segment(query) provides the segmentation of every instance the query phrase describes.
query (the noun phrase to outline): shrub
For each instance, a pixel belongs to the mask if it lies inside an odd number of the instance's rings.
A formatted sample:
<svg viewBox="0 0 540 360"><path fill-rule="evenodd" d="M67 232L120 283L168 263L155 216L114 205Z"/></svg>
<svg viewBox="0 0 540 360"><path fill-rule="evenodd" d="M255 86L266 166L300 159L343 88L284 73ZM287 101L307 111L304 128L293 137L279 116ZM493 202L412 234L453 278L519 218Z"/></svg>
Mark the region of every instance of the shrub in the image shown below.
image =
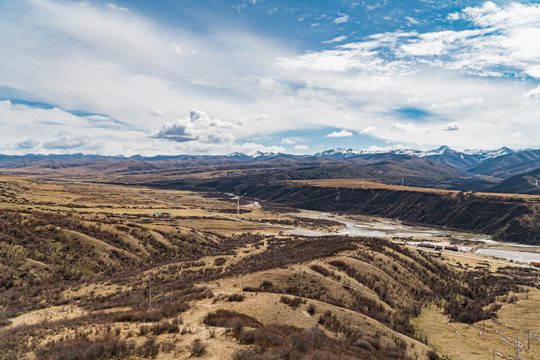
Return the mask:
<svg viewBox="0 0 540 360"><path fill-rule="evenodd" d="M191 356L199 357L207 353L207 345L204 343L198 338L196 338L191 345L190 350Z"/></svg>
<svg viewBox="0 0 540 360"><path fill-rule="evenodd" d="M240 302L244 301L245 297L244 295L240 294L232 294L228 296L227 301L230 302Z"/></svg>
<svg viewBox="0 0 540 360"><path fill-rule="evenodd" d="M121 359L126 358L132 355L134 350L134 344L108 337L106 337L98 340L93 341L78 339L58 342L46 349L41 349L36 352L36 358L39 360L70 360L74 359L81 360L89 360L108 359L112 358Z"/></svg>
<svg viewBox="0 0 540 360"><path fill-rule="evenodd" d="M179 333L179 330L180 331L178 326L167 322L163 322L165 323L153 324L155 325L145 326L146 325L141 326L139 330L141 336L148 335L146 334L151 334L158 335L166 333Z"/></svg>
<svg viewBox="0 0 540 360"><path fill-rule="evenodd" d="M208 313L203 322L211 326L224 327L239 330L243 327L259 327L262 325L259 321L254 318L244 314L232 311L220 309L215 312Z"/></svg>
<svg viewBox="0 0 540 360"><path fill-rule="evenodd" d="M281 296L280 301L281 302L285 304L291 306L289 307L295 308L299 306L300 304L299 300L297 297Z"/></svg>
<svg viewBox="0 0 540 360"><path fill-rule="evenodd" d="M150 338L144 342L138 350L137 352L140 356L147 357L156 358L159 353L159 345L157 344L156 343L154 338Z"/></svg>

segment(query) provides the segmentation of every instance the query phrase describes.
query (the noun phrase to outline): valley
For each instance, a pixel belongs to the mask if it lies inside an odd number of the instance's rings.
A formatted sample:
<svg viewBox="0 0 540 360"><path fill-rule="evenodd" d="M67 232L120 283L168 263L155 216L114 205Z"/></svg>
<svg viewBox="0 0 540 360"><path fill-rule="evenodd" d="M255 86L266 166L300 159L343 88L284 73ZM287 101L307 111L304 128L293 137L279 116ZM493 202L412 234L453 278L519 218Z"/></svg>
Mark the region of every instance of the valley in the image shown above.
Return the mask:
<svg viewBox="0 0 540 360"><path fill-rule="evenodd" d="M282 358L284 352L297 359L484 359L495 351L502 356L511 356L516 349L511 340L518 333L521 356L532 359L540 355L539 320L534 310L540 302L538 270L518 263L446 251L433 251L404 244L416 241L453 241L465 246L474 246L471 240L485 236L411 227L383 217L312 212L281 203L217 192L167 189L154 186L105 184L74 179L57 182L25 177L1 176L0 181L1 254L0 303L0 357L4 359L33 359L92 358L97 352L101 358L214 359L255 359ZM396 233L381 237L345 234L350 225ZM310 232L310 236L289 234L290 230ZM529 344L524 344L522 335L529 331Z"/></svg>

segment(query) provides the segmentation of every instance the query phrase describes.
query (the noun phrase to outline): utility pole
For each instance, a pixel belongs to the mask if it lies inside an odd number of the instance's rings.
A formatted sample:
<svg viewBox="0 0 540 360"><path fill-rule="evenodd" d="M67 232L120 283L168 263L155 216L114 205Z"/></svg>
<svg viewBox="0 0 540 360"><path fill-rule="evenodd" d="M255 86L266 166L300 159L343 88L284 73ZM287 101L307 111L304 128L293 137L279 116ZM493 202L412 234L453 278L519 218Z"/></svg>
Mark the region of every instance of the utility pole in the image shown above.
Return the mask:
<svg viewBox="0 0 540 360"><path fill-rule="evenodd" d="M240 213L239 204L239 199L237 199L237 215L241 214Z"/></svg>
<svg viewBox="0 0 540 360"><path fill-rule="evenodd" d="M302 299L302 290L301 292L302 285L301 281L302 271L300 266L299 271L299 306L301 305Z"/></svg>
<svg viewBox="0 0 540 360"><path fill-rule="evenodd" d="M277 268L277 249L278 248L274 247L275 253L275 260L274 258L275 262L275 268Z"/></svg>
<svg viewBox="0 0 540 360"><path fill-rule="evenodd" d="M149 305L150 309L152 305L151 302L151 283L152 275L150 272L149 277Z"/></svg>
<svg viewBox="0 0 540 360"><path fill-rule="evenodd" d="M362 179L362 189L366 188L364 186L364 179Z"/></svg>
<svg viewBox="0 0 540 360"><path fill-rule="evenodd" d="M517 356L516 359L519 360L519 336L520 335L516 334L516 352Z"/></svg>
<svg viewBox="0 0 540 360"><path fill-rule="evenodd" d="M530 330L527 330L527 349L530 350Z"/></svg>
<svg viewBox="0 0 540 360"><path fill-rule="evenodd" d="M242 270L241 281L241 291L243 291L244 285L244 270Z"/></svg>

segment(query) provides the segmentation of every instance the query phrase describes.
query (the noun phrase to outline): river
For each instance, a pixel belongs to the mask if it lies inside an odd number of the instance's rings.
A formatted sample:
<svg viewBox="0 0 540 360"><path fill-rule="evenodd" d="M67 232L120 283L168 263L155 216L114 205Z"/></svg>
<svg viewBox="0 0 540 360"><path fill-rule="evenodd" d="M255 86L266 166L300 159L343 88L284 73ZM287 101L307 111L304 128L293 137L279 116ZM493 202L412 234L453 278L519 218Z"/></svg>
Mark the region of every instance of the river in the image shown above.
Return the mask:
<svg viewBox="0 0 540 360"><path fill-rule="evenodd" d="M374 217L367 217L363 216L358 218L337 215L314 211L303 210L298 216L320 219L328 219L337 221L345 225L336 232L326 232L311 230L295 230L287 231L286 233L305 236L319 236L342 235L360 236L383 237L404 237L427 238L433 241L447 241L452 238L456 239L473 241L476 244L471 248L473 253L478 255L495 257L518 262L529 263L531 260L536 261L540 261L540 246L533 246L494 241L489 235L477 234L415 226L405 225L396 220Z"/></svg>

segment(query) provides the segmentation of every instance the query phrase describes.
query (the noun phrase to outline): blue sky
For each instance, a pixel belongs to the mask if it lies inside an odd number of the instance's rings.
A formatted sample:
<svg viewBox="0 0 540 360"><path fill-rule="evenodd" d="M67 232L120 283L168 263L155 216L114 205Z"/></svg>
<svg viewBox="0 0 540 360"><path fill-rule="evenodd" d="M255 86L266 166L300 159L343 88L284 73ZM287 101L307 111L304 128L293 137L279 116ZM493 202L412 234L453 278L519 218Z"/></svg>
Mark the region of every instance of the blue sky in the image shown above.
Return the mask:
<svg viewBox="0 0 540 360"><path fill-rule="evenodd" d="M204 154L264 151L296 153L312 153L335 147L381 150L406 147L425 149L445 144L459 149L476 148L492 149L506 146L517 148L540 148L540 6L538 2L417 0L413 1L371 1L201 0L123 1L0 0L0 147L0 153L90 153L111 155Z"/></svg>

